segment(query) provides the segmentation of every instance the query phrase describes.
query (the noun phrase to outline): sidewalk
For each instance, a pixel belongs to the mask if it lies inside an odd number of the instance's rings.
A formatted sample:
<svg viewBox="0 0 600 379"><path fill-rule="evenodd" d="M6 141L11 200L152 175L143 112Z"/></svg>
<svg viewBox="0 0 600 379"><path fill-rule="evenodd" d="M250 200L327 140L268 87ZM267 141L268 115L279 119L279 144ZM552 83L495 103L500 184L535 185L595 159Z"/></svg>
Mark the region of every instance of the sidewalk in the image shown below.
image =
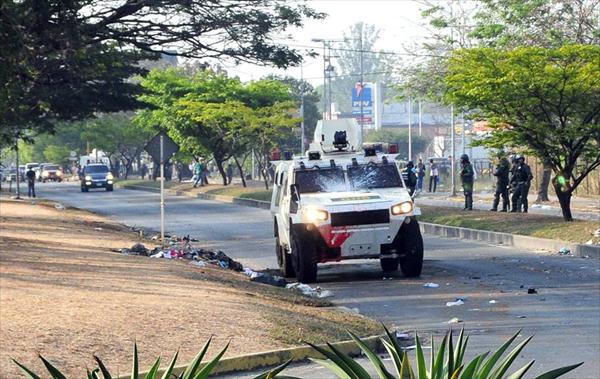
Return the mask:
<svg viewBox="0 0 600 379"><path fill-rule="evenodd" d="M596 199L583 197L573 197L571 203L572 214L575 219L590 220L596 220L600 221L600 196ZM457 192L457 196L451 197L449 192L439 192L433 193L421 192L414 201L418 204L436 206L441 206L454 207L462 209L464 206L464 199L461 192ZM556 196L549 196L551 201L539 204L535 204L537 194L530 194L528 198L529 202L529 213L557 216L562 217L562 213ZM474 193L474 201L473 208L480 210L490 210L493 200L493 193L485 192Z"/></svg>

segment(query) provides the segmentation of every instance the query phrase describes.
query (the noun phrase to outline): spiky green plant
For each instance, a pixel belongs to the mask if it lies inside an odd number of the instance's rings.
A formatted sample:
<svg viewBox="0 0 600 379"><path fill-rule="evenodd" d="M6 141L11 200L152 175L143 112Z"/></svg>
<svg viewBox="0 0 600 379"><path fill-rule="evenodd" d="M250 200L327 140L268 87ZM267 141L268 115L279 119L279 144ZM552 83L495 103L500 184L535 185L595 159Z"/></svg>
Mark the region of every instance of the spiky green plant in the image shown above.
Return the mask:
<svg viewBox="0 0 600 379"><path fill-rule="evenodd" d="M415 359L416 374L413 370L408 356L399 345L395 337L384 327L387 336L380 339L392 360L394 368L393 374L385 367L383 360L356 335L348 331L351 338L360 348L372 364L379 379L499 379L503 378L514 379L521 379L533 364L533 360L511 374L507 374L512 364L522 350L532 337L527 338L506 355L506 351L520 333L519 331L505 342L492 355L488 352L478 355L468 363L463 362L468 342L469 336L464 334L464 328L460 331L456 345L453 341L452 329L446 333L436 354L433 335L431 339L431 355L428 368L420 339L415 335L416 354ZM327 368L340 378L345 379L371 379L370 375L366 369L355 360L332 345L328 343L328 349L310 344L315 349L327 358L312 360ZM535 379L551 379L559 377L583 364L581 363L559 368L539 375Z"/></svg>
<svg viewBox="0 0 600 379"><path fill-rule="evenodd" d="M203 365L200 364L205 356L211 342L210 338L201 350L183 372L176 377L179 379L206 379L208 377L229 347L229 343L214 357L207 363ZM160 369L161 357L158 357L150 369L143 377L145 379L158 379L160 374L160 379L171 379L174 375L173 373L179 352L177 351L165 370L161 373ZM117 378L112 376L100 357L94 356L96 362L99 366L91 371L86 369L86 379L100 379L100 373L103 379L110 379ZM270 379L274 378L285 379L296 379L291 377L280 376L279 373L285 369L291 361L287 361L281 365L255 377L254 379ZM41 355L39 355L48 373L52 379L66 379L66 376ZM139 371L137 343L134 343L133 360L132 364L131 379L137 379L142 378ZM24 365L13 359L28 379L41 379L38 375Z"/></svg>

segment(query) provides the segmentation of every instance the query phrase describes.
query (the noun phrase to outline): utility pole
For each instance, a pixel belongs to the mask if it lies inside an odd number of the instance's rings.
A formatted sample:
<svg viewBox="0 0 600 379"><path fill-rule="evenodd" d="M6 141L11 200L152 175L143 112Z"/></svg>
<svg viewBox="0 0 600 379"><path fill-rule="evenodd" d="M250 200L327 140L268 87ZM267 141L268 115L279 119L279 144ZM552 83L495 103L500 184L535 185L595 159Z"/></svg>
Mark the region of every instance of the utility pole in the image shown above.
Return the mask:
<svg viewBox="0 0 600 379"><path fill-rule="evenodd" d="M301 62L300 72L301 74L300 88L301 94L301 106L300 110L301 118L301 155L303 155L305 150L305 122L304 118L305 114L304 109L304 98L305 86L303 78L303 66Z"/></svg>
<svg viewBox="0 0 600 379"><path fill-rule="evenodd" d="M466 125L465 120L465 115L463 110L462 115L462 125L461 136L462 150L462 154L465 154L466 152L465 139L465 129Z"/></svg>
<svg viewBox="0 0 600 379"><path fill-rule="evenodd" d="M422 135L422 104L420 99L418 100L419 124L419 137L423 136Z"/></svg>
<svg viewBox="0 0 600 379"><path fill-rule="evenodd" d="M409 96L408 105L408 161L412 161L412 100Z"/></svg>
<svg viewBox="0 0 600 379"><path fill-rule="evenodd" d="M455 138L454 115L454 107L455 106L451 105L451 120L450 124L451 130L451 187L451 196L456 196L455 173ZM453 40L454 29L453 10L453 3L451 0L450 5L450 11L451 15L450 19L451 43L451 49L452 51L454 41Z"/></svg>
<svg viewBox="0 0 600 379"><path fill-rule="evenodd" d="M363 24L361 21L360 26L360 43L359 47L360 53L360 82L361 96L363 95L364 87L364 74L363 43ZM361 142L364 141L364 105L362 99L360 99L360 130Z"/></svg>

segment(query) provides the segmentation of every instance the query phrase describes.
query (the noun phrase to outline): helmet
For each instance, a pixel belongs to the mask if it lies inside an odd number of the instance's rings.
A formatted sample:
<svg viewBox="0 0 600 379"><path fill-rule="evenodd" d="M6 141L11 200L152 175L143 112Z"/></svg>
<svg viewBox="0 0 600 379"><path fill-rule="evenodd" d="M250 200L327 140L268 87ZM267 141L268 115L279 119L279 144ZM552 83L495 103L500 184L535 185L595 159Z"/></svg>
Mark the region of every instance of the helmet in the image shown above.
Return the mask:
<svg viewBox="0 0 600 379"><path fill-rule="evenodd" d="M460 160L466 162L470 161L469 160L469 158L467 154L463 154L460 156Z"/></svg>
<svg viewBox="0 0 600 379"><path fill-rule="evenodd" d="M408 161L406 165L406 167L411 168L415 167L414 166L414 163L412 161Z"/></svg>
<svg viewBox="0 0 600 379"><path fill-rule="evenodd" d="M514 156L514 160L517 161L523 159L524 161L524 157L518 154Z"/></svg>

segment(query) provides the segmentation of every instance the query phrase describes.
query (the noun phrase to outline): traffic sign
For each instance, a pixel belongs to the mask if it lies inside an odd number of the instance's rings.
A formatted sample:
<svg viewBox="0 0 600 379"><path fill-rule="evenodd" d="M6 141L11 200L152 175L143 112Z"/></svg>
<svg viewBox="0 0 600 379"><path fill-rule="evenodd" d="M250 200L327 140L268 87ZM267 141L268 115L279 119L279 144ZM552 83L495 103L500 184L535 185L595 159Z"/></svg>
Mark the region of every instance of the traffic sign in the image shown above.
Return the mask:
<svg viewBox="0 0 600 379"><path fill-rule="evenodd" d="M163 136L163 156L165 161L168 161L173 155L179 151L179 147L165 132L161 131L148 142L144 148L152 157L155 162L159 162L161 158L160 149L161 149L160 145L161 135Z"/></svg>

